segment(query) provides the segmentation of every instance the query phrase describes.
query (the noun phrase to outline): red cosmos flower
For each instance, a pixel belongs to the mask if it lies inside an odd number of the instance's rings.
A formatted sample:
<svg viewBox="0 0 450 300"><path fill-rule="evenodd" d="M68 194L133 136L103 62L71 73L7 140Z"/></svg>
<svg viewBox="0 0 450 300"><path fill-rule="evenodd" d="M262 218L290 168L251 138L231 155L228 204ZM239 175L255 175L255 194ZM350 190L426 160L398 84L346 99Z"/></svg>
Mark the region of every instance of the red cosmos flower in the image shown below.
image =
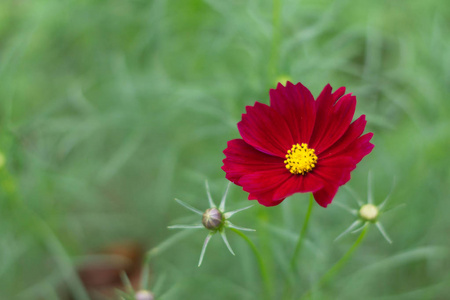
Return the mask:
<svg viewBox="0 0 450 300"><path fill-rule="evenodd" d="M222 168L226 173L226 178L249 192L249 200L256 200L266 206L274 206L279 204L287 197L295 193L312 192L317 203L324 207L331 203L339 187L350 180L350 173L363 158L372 151L374 145L370 143L373 133L362 134L366 126L365 114L352 123L356 104L356 97L345 93L345 88L341 87L333 93L329 83L315 101L308 88L299 83L295 85L288 81L285 87L279 83L276 89L270 89L270 106L257 102L252 106L247 106L238 127L242 139L235 139L228 142L228 146L224 151L225 157Z"/></svg>

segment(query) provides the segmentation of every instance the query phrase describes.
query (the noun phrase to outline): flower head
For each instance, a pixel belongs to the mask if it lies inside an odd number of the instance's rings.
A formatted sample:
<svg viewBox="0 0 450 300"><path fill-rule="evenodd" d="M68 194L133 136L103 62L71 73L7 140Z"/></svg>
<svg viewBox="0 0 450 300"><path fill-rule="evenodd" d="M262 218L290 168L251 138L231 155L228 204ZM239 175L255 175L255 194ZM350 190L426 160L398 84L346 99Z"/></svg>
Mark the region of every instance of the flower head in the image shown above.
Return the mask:
<svg viewBox="0 0 450 300"><path fill-rule="evenodd" d="M336 240L351 232L354 233L359 231L370 224L374 224L385 239L388 243L392 243L391 239L390 239L379 220L379 216L384 212L385 206L391 195L394 184L393 185L390 193L386 197L382 203L378 205L373 204L372 182L371 173L369 171L368 180L368 199L366 204L363 203L353 190L348 187L346 188L351 194L356 201L359 207L357 210L351 208L339 203L339 206L345 209L357 218L349 227L336 238Z"/></svg>
<svg viewBox="0 0 450 300"><path fill-rule="evenodd" d="M224 242L231 254L235 255L227 239L225 231L226 228L233 228L245 231L254 231L254 229L245 228L234 225L228 219L236 213L248 209L254 205L249 206L229 212L225 212L225 207L226 199L230 185L228 185L220 203L219 207L216 206L211 196L208 183L205 181L207 195L210 207L203 212L178 199L174 199L181 205L197 214L202 216L202 220L201 224L187 225L177 225L169 226L170 229L193 229L206 228L209 232L204 242L199 261L198 266L200 266L203 260L206 248L211 238L215 233L219 232Z"/></svg>
<svg viewBox="0 0 450 300"><path fill-rule="evenodd" d="M287 197L296 193L312 192L317 203L324 207L331 203L339 187L350 181L350 173L363 158L372 151L374 145L370 143L373 133L362 135L366 122L364 114L352 122L356 104L356 97L351 94L344 95L346 89L342 86L333 93L330 85L326 86L316 100L307 88L300 83L295 85L288 81L285 86L279 83L276 89L270 89L270 106L257 102L252 106L247 106L238 127L242 139L235 139L228 142L228 146L224 151L223 169L226 173L226 178L249 192L249 200L255 200L266 206L278 205Z"/></svg>
<svg viewBox="0 0 450 300"><path fill-rule="evenodd" d="M224 219L223 214L220 210L215 207L214 207L207 209L203 214L202 219L202 223L205 228L214 231L219 230L223 227L224 223Z"/></svg>
<svg viewBox="0 0 450 300"><path fill-rule="evenodd" d="M374 222L376 221L379 214L379 210L378 207L370 203L369 203L361 206L359 210L359 217L364 220L368 222Z"/></svg>

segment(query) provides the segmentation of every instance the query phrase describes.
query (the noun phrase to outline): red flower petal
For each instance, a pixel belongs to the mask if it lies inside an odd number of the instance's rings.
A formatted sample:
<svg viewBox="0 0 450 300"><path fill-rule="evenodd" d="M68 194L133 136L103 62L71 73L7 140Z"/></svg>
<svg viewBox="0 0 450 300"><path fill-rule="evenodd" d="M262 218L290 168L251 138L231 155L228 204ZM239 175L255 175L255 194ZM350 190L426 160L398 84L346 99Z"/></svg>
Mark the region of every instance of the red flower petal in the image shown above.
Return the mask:
<svg viewBox="0 0 450 300"><path fill-rule="evenodd" d="M223 161L224 165L221 167L226 173L226 178L236 184L243 175L249 174L260 171L274 169L279 169L284 167L283 159L275 156L268 155L257 150L241 139L235 139L228 142L228 147L223 151L226 157Z"/></svg>
<svg viewBox="0 0 450 300"><path fill-rule="evenodd" d="M250 193L255 194L262 194L270 191L274 191L282 184L292 176L296 176L285 170L284 165L279 169L261 171L245 175L240 178L238 182L238 185L242 186L244 190Z"/></svg>
<svg viewBox="0 0 450 300"><path fill-rule="evenodd" d="M316 145L310 145L317 151L315 152L319 154L334 144L345 132L348 128L353 118L356 106L356 97L351 95L352 94L347 94L340 99L335 105L332 110L332 113L328 115L323 119L318 118L317 121L319 123L325 123L327 124L325 132L323 132L321 137L317 135Z"/></svg>
<svg viewBox="0 0 450 300"><path fill-rule="evenodd" d="M331 203L333 199L337 192L339 186L329 184L331 185L327 185L323 188L313 193L314 198L319 205L323 207L327 207L327 205Z"/></svg>
<svg viewBox="0 0 450 300"><path fill-rule="evenodd" d="M290 174L290 173L280 169L280 170L263 171L244 176L238 181L244 190L250 193L249 199L257 199L260 204L267 206L273 206L279 204L287 197L299 192L312 192L318 190L324 186L323 180L319 177L311 173L303 176Z"/></svg>
<svg viewBox="0 0 450 300"><path fill-rule="evenodd" d="M282 169L258 172L242 176L238 182L238 185L242 186L243 190L250 193L248 200L257 199L259 203L268 206L273 206L278 204L285 199L283 198L278 199L274 198L274 194L277 188L290 178L292 175L291 173L287 172L283 165L284 170Z"/></svg>
<svg viewBox="0 0 450 300"><path fill-rule="evenodd" d="M333 105L335 101L332 96L331 93L332 88L328 83L324 88L319 96L316 101L316 121L314 129L313 134L308 145L311 148L315 148L327 129L328 124L327 117L332 114Z"/></svg>
<svg viewBox="0 0 450 300"><path fill-rule="evenodd" d="M255 106L246 106L247 113L242 115L242 121L238 123L238 129L244 141L258 150L264 153L284 158L287 152L292 146L294 142L289 128L282 116L273 109L266 105L255 101Z"/></svg>
<svg viewBox="0 0 450 300"><path fill-rule="evenodd" d="M278 200L274 200L273 197L274 192L273 190L265 193L259 194L257 195L250 193L248 197L248 200L257 200L258 202L259 203L267 207L275 206L281 203L285 198L283 198Z"/></svg>
<svg viewBox="0 0 450 300"><path fill-rule="evenodd" d="M373 136L373 133L368 133L364 135L363 135L353 142L347 147L344 150L337 154L338 156L343 155L350 156L354 159L355 163L358 163L367 155L373 150L374 146L370 141Z"/></svg>
<svg viewBox="0 0 450 300"><path fill-rule="evenodd" d="M321 158L324 158L335 155L339 153L347 147L359 137L363 132L367 123L365 119L365 115L362 115L350 125L344 135L332 146L326 150L321 153Z"/></svg>
<svg viewBox="0 0 450 300"><path fill-rule="evenodd" d="M347 147L337 155L321 160L324 165L318 166L312 171L332 184L327 185L322 189L313 193L315 199L318 204L324 207L331 203L339 187L340 186L346 184L350 179L350 173L362 159L365 156L371 152L374 147L374 145L369 142L373 135L373 133L368 133L355 140ZM362 118L358 118L360 119L366 121Z"/></svg>
<svg viewBox="0 0 450 300"><path fill-rule="evenodd" d="M346 183L350 178L350 172L357 166L353 158L348 156L341 156L337 157L334 157L321 160L318 163L311 173L315 174L324 180L325 182L337 185L342 185Z"/></svg>
<svg viewBox="0 0 450 300"><path fill-rule="evenodd" d="M345 94L346 87L345 89L345 87L341 87L337 89L332 95L334 102L336 102L339 98Z"/></svg>
<svg viewBox="0 0 450 300"><path fill-rule="evenodd" d="M296 193L314 192L322 188L324 184L323 180L314 173L310 173L303 175L294 175L289 179L279 186L273 196L274 199L283 199Z"/></svg>
<svg viewBox="0 0 450 300"><path fill-rule="evenodd" d="M294 85L288 81L286 87L279 83L276 89L271 89L269 93L271 102L271 107L277 111L286 121L290 129L295 143L309 143L310 138L314 128L316 113L314 98L308 89L300 83Z"/></svg>

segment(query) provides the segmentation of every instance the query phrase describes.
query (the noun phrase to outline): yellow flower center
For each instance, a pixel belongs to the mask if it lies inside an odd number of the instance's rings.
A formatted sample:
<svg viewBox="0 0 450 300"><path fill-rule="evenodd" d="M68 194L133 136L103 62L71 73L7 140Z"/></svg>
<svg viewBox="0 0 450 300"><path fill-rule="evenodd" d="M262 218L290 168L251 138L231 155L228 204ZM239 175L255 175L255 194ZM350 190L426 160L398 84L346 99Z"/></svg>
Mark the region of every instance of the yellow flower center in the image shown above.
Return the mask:
<svg viewBox="0 0 450 300"><path fill-rule="evenodd" d="M306 143L300 144L294 144L291 149L287 151L286 158L284 162L286 164L286 168L293 174L299 174L303 175L312 170L316 165L318 158L315 154L315 149L309 149Z"/></svg>

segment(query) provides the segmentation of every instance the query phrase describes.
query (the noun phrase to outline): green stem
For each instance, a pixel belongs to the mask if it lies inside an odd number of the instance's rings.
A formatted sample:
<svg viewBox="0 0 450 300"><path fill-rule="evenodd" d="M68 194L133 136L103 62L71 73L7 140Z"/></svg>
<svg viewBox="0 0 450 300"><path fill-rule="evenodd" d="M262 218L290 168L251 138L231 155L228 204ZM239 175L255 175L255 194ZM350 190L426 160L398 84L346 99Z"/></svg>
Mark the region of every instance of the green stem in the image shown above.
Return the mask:
<svg viewBox="0 0 450 300"><path fill-rule="evenodd" d="M301 251L304 239L304 237L306 234L312 210L314 203L314 198L312 193L311 192L308 208L300 234L294 251L292 256L290 265L291 267L291 272L295 269L297 262L299 256Z"/></svg>
<svg viewBox="0 0 450 300"><path fill-rule="evenodd" d="M306 234L314 203L314 198L311 192L308 209L296 245L291 259L289 271L285 280L283 291L283 295L282 299L292 299L291 296L294 281L293 276L294 271L296 268L297 262L300 255L304 239Z"/></svg>
<svg viewBox="0 0 450 300"><path fill-rule="evenodd" d="M271 299L273 295L273 286L268 273L263 259L258 249L255 245L245 234L238 230L234 228L228 228L233 231L243 238L247 243L250 247L254 254L256 259L259 266L261 278L262 278L263 284L267 291L267 293L265 293L266 298Z"/></svg>
<svg viewBox="0 0 450 300"><path fill-rule="evenodd" d="M280 25L281 3L282 0L273 0L273 6L272 13L273 11L272 20L272 41L270 58L269 63L269 75L270 85L272 85L275 78L277 74L277 69L279 52L280 36Z"/></svg>
<svg viewBox="0 0 450 300"><path fill-rule="evenodd" d="M334 277L341 269L350 258L355 250L358 248L365 236L368 230L369 226L365 226L358 238L348 251L344 254L344 256L331 267L314 286L314 287L304 294L300 299L306 299L310 297L313 289L315 289L319 288L324 285Z"/></svg>

